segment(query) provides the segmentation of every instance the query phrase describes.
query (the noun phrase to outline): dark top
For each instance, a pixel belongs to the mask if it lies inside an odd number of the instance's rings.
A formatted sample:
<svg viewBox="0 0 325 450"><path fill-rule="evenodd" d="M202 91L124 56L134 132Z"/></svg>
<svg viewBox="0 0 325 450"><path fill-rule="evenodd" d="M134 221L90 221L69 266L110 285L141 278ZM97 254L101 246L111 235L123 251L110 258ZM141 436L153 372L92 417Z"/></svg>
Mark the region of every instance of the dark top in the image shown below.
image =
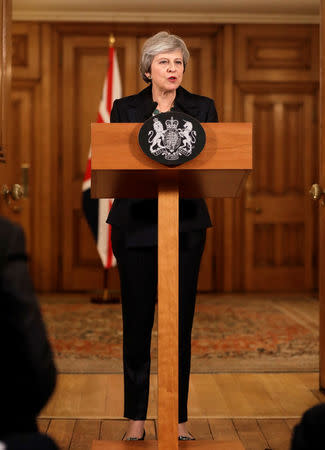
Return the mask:
<svg viewBox="0 0 325 450"><path fill-rule="evenodd" d="M0 440L12 433L32 432L37 431L36 418L54 390L56 378L56 371L50 346L38 302L30 279L25 247L24 232L20 226L0 216L0 352L1 356L0 389L1 409L3 414L0 423Z"/></svg>
<svg viewBox="0 0 325 450"><path fill-rule="evenodd" d="M127 244L130 247L157 245L157 229L158 203L157 199L115 199L107 220L110 224L127 231ZM110 119L111 123L141 123L148 119L152 114L157 105L152 99L152 90L151 85L137 94L119 99L114 101ZM176 91L176 95L173 110L183 112L195 118L201 122L218 122L218 116L213 100L207 97L192 94L180 86ZM203 229L211 226L211 222L206 204L203 199L180 199L179 219L181 232Z"/></svg>

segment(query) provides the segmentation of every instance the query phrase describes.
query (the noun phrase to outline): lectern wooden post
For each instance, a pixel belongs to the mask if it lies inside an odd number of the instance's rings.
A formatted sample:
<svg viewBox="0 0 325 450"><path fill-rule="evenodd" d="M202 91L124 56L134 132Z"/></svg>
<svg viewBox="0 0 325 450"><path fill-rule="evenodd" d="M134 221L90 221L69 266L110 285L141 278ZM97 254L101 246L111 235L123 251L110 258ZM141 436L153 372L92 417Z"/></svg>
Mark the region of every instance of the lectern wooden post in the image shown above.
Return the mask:
<svg viewBox="0 0 325 450"><path fill-rule="evenodd" d="M92 450L116 449L144 449L175 450L179 448L227 450L244 450L240 442L190 441L178 442L177 436L178 408L178 231L179 227L178 210L179 196L188 198L203 197L234 197L238 196L252 167L252 127L249 123L222 124L208 123L202 125L206 133L206 147L195 159L176 167L165 167L147 157L139 148L137 137L142 124L92 124L92 196L99 198L123 197L136 198L158 198L158 441L93 441Z"/></svg>

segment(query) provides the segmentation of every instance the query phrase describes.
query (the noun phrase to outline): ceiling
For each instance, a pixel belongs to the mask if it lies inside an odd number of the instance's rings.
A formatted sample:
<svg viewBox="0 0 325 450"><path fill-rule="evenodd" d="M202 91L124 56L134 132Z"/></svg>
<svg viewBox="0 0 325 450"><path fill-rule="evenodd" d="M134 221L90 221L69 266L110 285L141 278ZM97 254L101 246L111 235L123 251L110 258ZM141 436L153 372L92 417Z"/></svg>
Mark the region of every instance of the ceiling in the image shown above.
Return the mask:
<svg viewBox="0 0 325 450"><path fill-rule="evenodd" d="M162 22L166 21L179 22L189 22L236 23L240 22L257 23L319 23L319 6L320 0L179 0L64 0L13 0L13 20L87 21L142 22Z"/></svg>

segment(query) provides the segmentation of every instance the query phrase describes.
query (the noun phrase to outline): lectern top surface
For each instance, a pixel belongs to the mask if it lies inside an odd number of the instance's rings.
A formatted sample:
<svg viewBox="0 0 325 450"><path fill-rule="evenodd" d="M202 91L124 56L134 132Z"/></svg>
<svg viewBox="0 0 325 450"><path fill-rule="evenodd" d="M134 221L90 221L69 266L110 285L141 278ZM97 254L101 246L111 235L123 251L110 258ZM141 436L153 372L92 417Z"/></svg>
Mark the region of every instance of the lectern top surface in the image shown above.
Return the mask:
<svg viewBox="0 0 325 450"><path fill-rule="evenodd" d="M141 150L138 143L138 133L143 124L125 123L101 124L92 124L92 170L107 170L111 171L130 170L137 170L148 171L165 170L252 170L252 123L208 123L202 124L206 134L206 144L202 152L194 159L177 168L167 168L147 157Z"/></svg>

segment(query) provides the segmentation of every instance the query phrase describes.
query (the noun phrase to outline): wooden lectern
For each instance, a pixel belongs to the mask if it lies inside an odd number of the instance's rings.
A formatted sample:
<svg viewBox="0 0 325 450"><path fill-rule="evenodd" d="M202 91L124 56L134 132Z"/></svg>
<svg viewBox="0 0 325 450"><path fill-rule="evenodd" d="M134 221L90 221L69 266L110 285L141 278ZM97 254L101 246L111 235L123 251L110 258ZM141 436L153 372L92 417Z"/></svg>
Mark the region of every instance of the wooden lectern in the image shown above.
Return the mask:
<svg viewBox="0 0 325 450"><path fill-rule="evenodd" d="M94 441L91 450L144 449L175 450L179 448L189 449L244 450L240 442L192 441L178 441L178 260L179 196L188 198L203 197L235 197L239 195L252 168L252 126L248 123L207 123L202 125L206 133L206 146L196 158L180 166L174 167L163 166L147 157L140 148L138 142L138 134L142 124L129 123L97 124L92 124L92 168L91 183L92 197L99 198L158 198L158 441Z"/></svg>

